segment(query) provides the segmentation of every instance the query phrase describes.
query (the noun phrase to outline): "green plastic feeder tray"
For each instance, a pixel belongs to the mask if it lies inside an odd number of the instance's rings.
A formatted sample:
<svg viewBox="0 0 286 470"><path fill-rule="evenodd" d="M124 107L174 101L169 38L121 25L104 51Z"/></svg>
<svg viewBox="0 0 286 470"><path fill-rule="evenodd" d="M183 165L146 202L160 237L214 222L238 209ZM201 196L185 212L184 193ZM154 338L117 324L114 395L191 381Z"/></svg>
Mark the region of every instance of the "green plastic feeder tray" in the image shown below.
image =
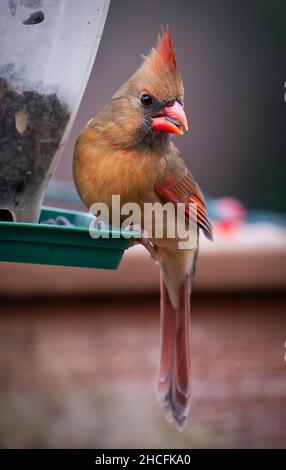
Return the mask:
<svg viewBox="0 0 286 470"><path fill-rule="evenodd" d="M109 234L109 238L100 237L95 239L90 236L89 229L92 217L87 213L44 207L41 212L40 223L6 222L0 222L0 261L53 265L109 269L117 269L125 249L132 245L132 239L136 234L131 238L125 238L120 230L112 228L99 231L103 234ZM64 217L72 225L58 225L42 223L58 217Z"/></svg>

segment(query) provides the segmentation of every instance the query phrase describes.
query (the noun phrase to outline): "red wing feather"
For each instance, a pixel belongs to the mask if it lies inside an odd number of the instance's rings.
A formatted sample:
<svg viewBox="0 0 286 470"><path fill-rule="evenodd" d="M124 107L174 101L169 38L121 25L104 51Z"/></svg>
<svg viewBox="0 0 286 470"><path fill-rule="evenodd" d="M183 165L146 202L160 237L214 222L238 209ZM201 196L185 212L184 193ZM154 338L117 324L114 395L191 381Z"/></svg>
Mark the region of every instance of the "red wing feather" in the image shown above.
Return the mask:
<svg viewBox="0 0 286 470"><path fill-rule="evenodd" d="M180 176L170 171L168 171L163 179L158 182L155 186L155 190L162 198L166 202L171 202L175 204L180 203L185 203L185 214L187 218L196 221L198 227L202 229L207 238L212 239L212 228L208 218L204 201L196 192L196 185L190 173ZM195 204L196 208L191 205L189 204Z"/></svg>

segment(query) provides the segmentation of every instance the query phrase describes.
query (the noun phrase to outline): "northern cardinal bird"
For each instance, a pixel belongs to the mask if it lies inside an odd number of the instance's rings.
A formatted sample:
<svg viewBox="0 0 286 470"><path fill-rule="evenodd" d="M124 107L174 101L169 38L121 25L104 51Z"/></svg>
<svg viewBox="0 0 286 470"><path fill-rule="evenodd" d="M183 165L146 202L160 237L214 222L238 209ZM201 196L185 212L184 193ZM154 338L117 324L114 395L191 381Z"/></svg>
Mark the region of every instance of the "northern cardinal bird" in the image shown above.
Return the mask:
<svg viewBox="0 0 286 470"><path fill-rule="evenodd" d="M183 107L184 88L177 65L174 45L168 28L159 35L157 43L134 74L119 88L108 105L84 127L76 142L73 167L74 179L79 194L88 209L94 202L103 202L112 210L111 199L113 195L120 195L122 205L128 202L136 202L144 210L144 203L156 202L185 203L185 220L196 220L198 228L202 229L208 238L212 239L212 229L207 217L203 194L186 166L178 150L170 140L170 133L183 134L183 127L188 128L186 116ZM190 291L198 250L197 236L191 249L178 249L178 240L165 237L152 239L143 243L156 253L160 261L161 281L161 346L158 379L158 398L164 406L167 418L176 423L179 429L183 428L190 409L191 391L190 368ZM190 210L189 202L196 204L197 211Z"/></svg>

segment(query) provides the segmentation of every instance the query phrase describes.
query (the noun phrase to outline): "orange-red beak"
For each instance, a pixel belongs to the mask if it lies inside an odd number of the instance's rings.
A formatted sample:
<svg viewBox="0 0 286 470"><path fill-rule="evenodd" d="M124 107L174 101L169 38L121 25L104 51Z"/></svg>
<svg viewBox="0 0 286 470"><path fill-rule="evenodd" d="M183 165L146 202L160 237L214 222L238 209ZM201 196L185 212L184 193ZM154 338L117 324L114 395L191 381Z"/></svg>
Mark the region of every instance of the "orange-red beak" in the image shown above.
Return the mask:
<svg viewBox="0 0 286 470"><path fill-rule="evenodd" d="M164 131L169 133L173 133L181 135L183 134L183 125L187 131L188 129L188 125L186 115L182 106L178 101L175 101L173 105L163 108L162 112L160 116L154 116L152 119L152 129L157 130Z"/></svg>

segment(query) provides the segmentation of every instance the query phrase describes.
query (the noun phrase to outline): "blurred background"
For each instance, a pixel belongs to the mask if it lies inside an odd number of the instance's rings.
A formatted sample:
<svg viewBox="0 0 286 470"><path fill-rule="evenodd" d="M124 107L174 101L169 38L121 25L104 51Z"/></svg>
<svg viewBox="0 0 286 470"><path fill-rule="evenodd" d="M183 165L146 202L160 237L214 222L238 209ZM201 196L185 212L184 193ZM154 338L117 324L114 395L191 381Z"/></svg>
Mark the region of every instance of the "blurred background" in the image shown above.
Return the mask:
<svg viewBox="0 0 286 470"><path fill-rule="evenodd" d="M64 447L115 448L134 447L149 448L286 447L286 226L285 153L286 9L285 1L252 0L245 2L222 0L112 1L94 67L67 145L45 200L46 205L85 210L77 198L72 180L72 159L74 142L83 125L108 102L115 91L141 63L141 58L155 42L162 23L170 25L185 86L185 108L192 131L175 140L190 168L208 197L208 208L215 228L215 241L211 243L201 237L201 250L194 290L192 310L193 405L188 426L182 434L166 420L154 394L159 340L159 271L141 247L128 250L118 270L114 272L74 268L1 263L0 364L0 448L45 448Z"/></svg>

